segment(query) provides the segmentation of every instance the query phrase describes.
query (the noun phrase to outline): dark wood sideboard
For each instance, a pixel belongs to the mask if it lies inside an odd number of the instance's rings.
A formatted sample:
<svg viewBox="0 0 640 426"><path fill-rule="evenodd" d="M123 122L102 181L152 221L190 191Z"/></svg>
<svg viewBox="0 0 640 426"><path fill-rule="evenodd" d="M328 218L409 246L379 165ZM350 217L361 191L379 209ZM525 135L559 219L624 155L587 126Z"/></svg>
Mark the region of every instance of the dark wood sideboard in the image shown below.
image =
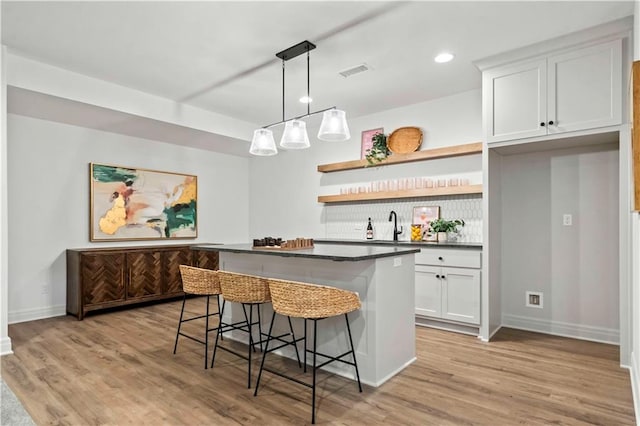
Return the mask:
<svg viewBox="0 0 640 426"><path fill-rule="evenodd" d="M179 265L186 264L208 269L218 269L219 255L217 251L191 250L189 245L173 245L167 246L128 247L84 249L67 249L67 312L82 320L87 312L137 303L178 297L183 295Z"/></svg>

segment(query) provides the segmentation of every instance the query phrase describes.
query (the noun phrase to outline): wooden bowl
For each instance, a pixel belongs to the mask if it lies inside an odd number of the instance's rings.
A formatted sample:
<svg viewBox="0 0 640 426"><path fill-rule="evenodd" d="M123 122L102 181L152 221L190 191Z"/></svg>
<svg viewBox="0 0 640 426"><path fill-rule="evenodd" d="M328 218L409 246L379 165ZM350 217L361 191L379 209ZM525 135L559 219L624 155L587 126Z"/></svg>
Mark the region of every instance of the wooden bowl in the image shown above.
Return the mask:
<svg viewBox="0 0 640 426"><path fill-rule="evenodd" d="M401 127L392 132L387 139L387 145L390 151L397 154L408 153L416 151L421 145L423 135L421 129L417 127Z"/></svg>

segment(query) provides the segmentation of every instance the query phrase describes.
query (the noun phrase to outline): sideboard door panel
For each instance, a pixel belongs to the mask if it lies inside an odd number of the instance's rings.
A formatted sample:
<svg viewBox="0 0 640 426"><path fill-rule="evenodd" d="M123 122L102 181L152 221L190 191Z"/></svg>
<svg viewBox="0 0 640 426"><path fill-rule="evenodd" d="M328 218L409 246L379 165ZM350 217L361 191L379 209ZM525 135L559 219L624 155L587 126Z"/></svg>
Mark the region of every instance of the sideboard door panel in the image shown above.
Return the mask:
<svg viewBox="0 0 640 426"><path fill-rule="evenodd" d="M87 306L125 300L124 271L125 261L125 257L124 253L114 253L102 254L83 254L81 272L84 285L84 291L82 292L83 304Z"/></svg>
<svg viewBox="0 0 640 426"><path fill-rule="evenodd" d="M139 252L127 253L127 267L128 271L127 298L138 298L162 294L162 278L161 253L157 251L145 251Z"/></svg>
<svg viewBox="0 0 640 426"><path fill-rule="evenodd" d="M163 274L165 285L165 294L182 294L182 283L179 266L182 265L192 265L192 251L188 248L183 248L183 249L167 251L163 253L164 258L163 265Z"/></svg>

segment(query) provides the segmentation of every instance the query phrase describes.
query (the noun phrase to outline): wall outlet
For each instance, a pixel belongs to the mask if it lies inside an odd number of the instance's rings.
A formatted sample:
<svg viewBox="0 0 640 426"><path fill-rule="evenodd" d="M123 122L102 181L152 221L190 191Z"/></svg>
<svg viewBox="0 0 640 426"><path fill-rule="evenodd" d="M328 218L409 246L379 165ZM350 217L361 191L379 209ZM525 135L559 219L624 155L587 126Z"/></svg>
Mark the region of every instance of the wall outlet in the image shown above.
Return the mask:
<svg viewBox="0 0 640 426"><path fill-rule="evenodd" d="M563 225L566 226L572 226L572 215L570 214L564 214L563 217Z"/></svg>
<svg viewBox="0 0 640 426"><path fill-rule="evenodd" d="M402 258L398 257L397 257L393 259L393 265L394 267L398 267L402 265Z"/></svg>
<svg viewBox="0 0 640 426"><path fill-rule="evenodd" d="M41 294L44 295L48 295L49 293L49 285L47 284L42 284L41 289Z"/></svg>
<svg viewBox="0 0 640 426"><path fill-rule="evenodd" d="M539 292L527 291L526 294L526 306L529 307L539 308L542 309L543 307L543 293Z"/></svg>

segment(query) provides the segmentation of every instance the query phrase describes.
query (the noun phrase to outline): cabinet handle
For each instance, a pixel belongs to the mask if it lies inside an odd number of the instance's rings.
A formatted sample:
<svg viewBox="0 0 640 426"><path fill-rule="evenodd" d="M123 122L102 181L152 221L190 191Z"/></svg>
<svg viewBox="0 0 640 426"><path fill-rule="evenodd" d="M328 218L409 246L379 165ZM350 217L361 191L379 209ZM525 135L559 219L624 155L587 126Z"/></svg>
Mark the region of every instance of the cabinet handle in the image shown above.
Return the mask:
<svg viewBox="0 0 640 426"><path fill-rule="evenodd" d="M541 127L545 127L545 123L543 122L541 122L540 125Z"/></svg>
<svg viewBox="0 0 640 426"><path fill-rule="evenodd" d="M438 260L443 261L444 260L443 257L439 256L441 257L438 257Z"/></svg>
<svg viewBox="0 0 640 426"><path fill-rule="evenodd" d="M436 274L435 277L439 279L440 277L440 275Z"/></svg>
<svg viewBox="0 0 640 426"><path fill-rule="evenodd" d="M446 279L446 277L444 274L439 277L442 279Z"/></svg>
<svg viewBox="0 0 640 426"><path fill-rule="evenodd" d="M551 121L550 120L548 124L550 125L553 125L554 123L554 121L552 120Z"/></svg>

